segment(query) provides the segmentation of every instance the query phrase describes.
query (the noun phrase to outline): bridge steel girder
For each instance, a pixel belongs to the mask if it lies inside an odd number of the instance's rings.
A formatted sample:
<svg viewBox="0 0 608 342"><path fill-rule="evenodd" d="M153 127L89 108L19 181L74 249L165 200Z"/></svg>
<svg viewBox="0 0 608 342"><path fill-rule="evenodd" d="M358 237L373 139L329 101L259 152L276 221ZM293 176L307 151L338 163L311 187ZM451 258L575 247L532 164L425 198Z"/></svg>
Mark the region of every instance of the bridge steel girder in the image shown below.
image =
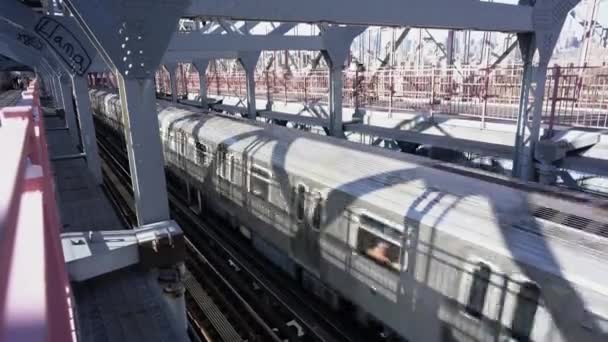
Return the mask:
<svg viewBox="0 0 608 342"><path fill-rule="evenodd" d="M328 131L329 135L340 138L345 138L343 123L343 71L345 62L350 51L350 47L355 37L365 30L365 27L359 27L347 26L345 27L333 26L325 29L322 33L325 48L321 51L329 67L329 80L330 84L329 91L329 110L330 114Z"/></svg>
<svg viewBox="0 0 608 342"><path fill-rule="evenodd" d="M260 51L248 51L244 52L239 52L239 56L238 58L239 62L245 70L246 77L247 97L247 106L248 110L247 117L250 120L256 120L257 112L256 106L255 85L255 72L256 66L260 56Z"/></svg>
<svg viewBox="0 0 608 342"><path fill-rule="evenodd" d="M171 91L171 98L172 102L176 103L178 102L177 93L177 81L178 63L174 62L170 62L165 64L169 74L170 83Z"/></svg>
<svg viewBox="0 0 608 342"><path fill-rule="evenodd" d="M245 51L276 50L309 50L316 51L325 49L324 42L320 36L298 36L268 35L244 35L230 34L226 35L210 34L201 35L196 32L191 32L187 33L175 33L166 51L179 51L190 52L195 57L197 52L213 51L228 51L232 50Z"/></svg>
<svg viewBox="0 0 608 342"><path fill-rule="evenodd" d="M156 99L154 85L154 75L169 44L170 39L178 25L178 21L189 4L190 0L154 1L124 0L66 0L64 2L90 40L117 76L129 162L138 227L170 220L167 190L158 121L155 116L156 108ZM175 322L183 339L187 339L187 323L183 282L183 259L166 268L162 272L171 275L171 280L163 287L171 289L170 293L164 293L164 298L174 314Z"/></svg>
<svg viewBox="0 0 608 342"><path fill-rule="evenodd" d="M325 49L325 38L316 36L304 37L282 36L294 27L295 23L281 23L266 35L251 35L233 30L225 24L214 30L212 34L201 34L201 32L175 33L163 58L163 62L170 74L172 89L172 94L177 92L174 88L174 71L176 62L190 62L199 61L197 69L199 73L201 105L205 106L207 89L204 74L210 59L227 58L236 58L245 70L247 83L247 118L254 120L257 115L255 91L255 69L261 50L283 50L287 49L304 50L320 50ZM223 35L219 34L222 29L229 34ZM176 97L172 95L172 100L176 102Z"/></svg>
<svg viewBox="0 0 608 342"><path fill-rule="evenodd" d="M183 35L181 42L175 37L179 38L178 34L176 33L162 59L163 64L174 62L189 62L195 59L216 59L220 58L233 59L239 59L239 52L253 52L265 50L301 49L306 46L299 41L293 41L291 37L281 37L296 25L295 23L281 23L265 36L255 35L233 35L231 38L234 45L225 44L225 42L218 45L210 44L210 41L204 42L205 39L216 40L225 39L228 35L219 35L217 32L222 30L215 30L210 34L202 34L198 30L186 39ZM320 37L304 37L307 38L315 38L315 40L305 40L305 44L315 44L322 47L324 43ZM259 40L257 45L251 44L250 37ZM182 48L185 43L187 48ZM181 49L179 45L183 45Z"/></svg>
<svg viewBox="0 0 608 342"><path fill-rule="evenodd" d="M547 71L552 54L565 20L569 13L581 0L538 0L534 6L534 33L518 33L518 40L524 66L520 96L513 163L513 176L524 180L531 181L537 179L537 171L548 169L547 165L537 165L534 156L537 144L540 139L541 123ZM538 53L538 63L534 65L534 57ZM529 102L532 97L532 103Z"/></svg>
<svg viewBox="0 0 608 342"><path fill-rule="evenodd" d="M202 108L207 108L208 104L207 97L207 91L208 87L207 82L206 73L210 60L211 59L198 58L192 61L194 66L197 70L199 75L199 95L201 102Z"/></svg>
<svg viewBox="0 0 608 342"><path fill-rule="evenodd" d="M19 30L16 38L26 45L44 55L52 67L53 72L58 73L58 78L51 76L51 80L47 83L53 94L56 104L61 104L65 110L67 127L73 142L77 144L81 142L88 168L98 185L102 182L101 171L92 116L89 102L88 89L80 89L88 86L84 78L94 61L98 61L97 53L73 18L66 16L44 16L36 13L23 4L17 2L10 5L4 3L0 5L2 16L0 23L4 31L10 31ZM76 114L70 95L74 97L80 120L76 120ZM80 122L80 130L75 126ZM68 80L61 75L69 76ZM85 98L76 98L83 95Z"/></svg>
<svg viewBox="0 0 608 342"><path fill-rule="evenodd" d="M408 1L382 0L371 3L365 0L339 0L335 1L313 0L304 2L292 0L267 0L262 5L248 1L238 0L227 2L220 0L195 0L185 13L189 16L205 16L217 19L244 20L248 19L289 22L327 23L357 25L402 26L432 28L456 29L513 32L518 33L525 67L521 96L514 156L514 176L527 180L535 179L534 152L536 143L540 138L540 128L543 98L546 79L546 69L561 28L568 13L580 0L538 0L533 3L528 0L520 0L517 5L464 0L412 0ZM336 103L341 94L337 84L340 78L336 61L326 58L334 68L330 71L330 102ZM338 135L338 105L329 105L333 120L329 127L332 134ZM540 55L538 66L532 66L533 56L537 51ZM528 106L528 97L533 90L535 96L530 110ZM446 9L441 11L436 8Z"/></svg>
<svg viewBox="0 0 608 342"><path fill-rule="evenodd" d="M128 145L130 167L132 173L137 216L139 225L168 220L169 215L160 138L148 132L158 132L158 121L147 119L148 114L155 111L153 77L173 33L177 27L177 21L188 4L188 0L180 0L169 2L154 1L143 4L137 1L68 0L66 3L83 29L96 46L102 56L119 78L119 91L124 112L126 136Z"/></svg>
<svg viewBox="0 0 608 342"><path fill-rule="evenodd" d="M519 32L533 32L533 10L530 6L495 3L465 0L411 0L407 1L389 0L379 0L371 2L366 0L311 0L307 1L291 0L267 0L261 3L245 0L226 1L222 0L193 0L191 5L185 12L185 16L200 16L214 18L223 18L235 20L262 20L288 22L327 23L372 26L406 26L449 29L466 29L490 31Z"/></svg>

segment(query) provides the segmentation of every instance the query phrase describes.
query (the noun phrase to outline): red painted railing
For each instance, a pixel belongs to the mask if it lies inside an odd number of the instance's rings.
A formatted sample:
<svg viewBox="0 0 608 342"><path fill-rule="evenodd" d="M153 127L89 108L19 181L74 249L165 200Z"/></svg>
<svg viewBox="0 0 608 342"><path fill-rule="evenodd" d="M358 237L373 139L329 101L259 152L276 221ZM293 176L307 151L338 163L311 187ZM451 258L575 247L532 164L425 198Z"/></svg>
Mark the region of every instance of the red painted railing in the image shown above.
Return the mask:
<svg viewBox="0 0 608 342"><path fill-rule="evenodd" d="M60 240L60 228L53 181L48 154L37 81L33 81L28 90L23 92L18 106L0 108L0 140L2 165L0 171L0 341L75 341L75 332L72 307L72 296Z"/></svg>

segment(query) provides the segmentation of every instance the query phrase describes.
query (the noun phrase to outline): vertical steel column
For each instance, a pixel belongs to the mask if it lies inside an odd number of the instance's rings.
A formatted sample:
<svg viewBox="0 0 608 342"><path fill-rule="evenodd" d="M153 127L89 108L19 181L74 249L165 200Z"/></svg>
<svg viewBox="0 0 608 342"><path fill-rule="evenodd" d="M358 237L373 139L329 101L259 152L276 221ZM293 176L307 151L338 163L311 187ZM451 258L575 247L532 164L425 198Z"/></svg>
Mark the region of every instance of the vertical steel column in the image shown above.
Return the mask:
<svg viewBox="0 0 608 342"><path fill-rule="evenodd" d="M248 119L252 120L256 120L257 112L256 106L255 83L255 71L260 54L260 51L255 52L239 53L239 61L243 67L245 71L246 76L247 98L248 115Z"/></svg>
<svg viewBox="0 0 608 342"><path fill-rule="evenodd" d="M80 128L82 139L83 149L86 154L87 166L97 184L101 184L103 180L99 158L95 129L91 112L90 100L88 91L87 80L83 77L77 76L73 76L72 81L76 105L80 123Z"/></svg>
<svg viewBox="0 0 608 342"><path fill-rule="evenodd" d="M329 80L330 84L329 91L329 108L330 112L329 125L329 132L331 136L342 138L344 137L342 111L343 107L343 94L342 63L336 63L332 61L330 66L329 75Z"/></svg>
<svg viewBox="0 0 608 342"><path fill-rule="evenodd" d="M449 65L450 67L454 65L454 30L450 30L448 31L447 44L447 57L446 55L447 59L446 63L448 67Z"/></svg>
<svg viewBox="0 0 608 342"><path fill-rule="evenodd" d="M256 106L255 83L255 70L247 70L246 73L247 100L248 114L248 119L252 120L256 120L257 112Z"/></svg>
<svg viewBox="0 0 608 342"><path fill-rule="evenodd" d="M139 226L167 220L170 218L167 197L167 193L161 142L159 136L159 127L156 113L154 83L152 78L138 79L125 79L122 75L118 74L119 93L123 112L123 120L134 194L137 218L137 222Z"/></svg>
<svg viewBox="0 0 608 342"><path fill-rule="evenodd" d="M343 108L343 82L342 73L344 64L347 60L353 39L366 29L365 27L348 27L333 26L324 28L321 35L323 39L324 47L322 54L326 61L329 67L329 107L330 113L328 134L335 137L344 138L343 118L342 114Z"/></svg>
<svg viewBox="0 0 608 342"><path fill-rule="evenodd" d="M529 141L527 150L529 154L527 158L528 165L522 168L521 178L525 180L534 180L534 155L536 144L540 138L541 125L544 99L546 84L548 65L548 60L546 61L541 61L537 67L535 68L533 76L535 85L534 94L534 102L532 106L532 118Z"/></svg>
<svg viewBox="0 0 608 342"><path fill-rule="evenodd" d="M199 95L201 100L201 104L205 109L208 103L207 98L207 88L208 88L206 75L206 71L209 64L209 59L198 59L193 61L193 64L196 68L198 72L199 76Z"/></svg>
<svg viewBox="0 0 608 342"><path fill-rule="evenodd" d="M98 51L106 56L112 70L116 75L117 86L119 90L131 177L138 226L168 221L170 219L163 159L157 114L153 77L171 38L177 27L179 20L192 1L186 0L158 1L122 0L118 1L96 0L65 0L74 16ZM158 279L165 299L175 313L174 320L186 341L187 320L185 306L183 280L183 261L179 261L163 269ZM176 84L173 97L177 97Z"/></svg>
<svg viewBox="0 0 608 342"><path fill-rule="evenodd" d="M528 108L529 100L529 95L531 86L533 69L531 57L526 56L522 56L523 60L523 68L522 83L520 93L520 97L517 122L515 146L513 158L513 164L512 175L515 177L521 177L522 171L522 164L526 163L526 156L524 156L524 152L526 135L526 130L528 123L528 114L530 109Z"/></svg>
<svg viewBox="0 0 608 342"><path fill-rule="evenodd" d="M56 107L61 106L62 102L62 99L58 81L60 77L51 74L49 75L50 79L51 88L53 103Z"/></svg>
<svg viewBox="0 0 608 342"><path fill-rule="evenodd" d="M538 22L533 33L517 34L524 65L519 111L514 154L513 159L513 175L527 181L535 179L535 149L540 137L543 103L548 65L564 22L570 11L578 2L577 0L558 0L554 1L533 2L534 16ZM541 165L541 172L544 178L548 176L546 165ZM536 52L538 52L538 66L533 68L533 59ZM519 0L519 5L532 5L531 0ZM531 106L528 105L530 91L533 91L533 102ZM532 111L532 121L528 121L530 110ZM525 133L528 127L528 134Z"/></svg>
<svg viewBox="0 0 608 342"><path fill-rule="evenodd" d="M177 74L178 64L176 63L168 63L167 67L169 74L171 90L172 91L171 96L172 102L176 103L178 102L177 93Z"/></svg>
<svg viewBox="0 0 608 342"><path fill-rule="evenodd" d="M534 154L536 144L540 138L541 123L547 70L549 60L543 57L539 62L538 66L533 66L533 59L536 46L534 40L530 38L526 41L519 43L528 46L522 47L523 71L522 84L520 98L514 155L513 160L513 176L530 181L535 179ZM533 103L529 107L529 98L531 90L533 93ZM532 114L532 119L530 122L530 110Z"/></svg>
<svg viewBox="0 0 608 342"><path fill-rule="evenodd" d="M67 128L73 144L76 146L80 145L79 131L73 100L71 86L71 81L70 77L66 75L62 75L59 79L61 96L62 103L61 104L64 110L65 120Z"/></svg>

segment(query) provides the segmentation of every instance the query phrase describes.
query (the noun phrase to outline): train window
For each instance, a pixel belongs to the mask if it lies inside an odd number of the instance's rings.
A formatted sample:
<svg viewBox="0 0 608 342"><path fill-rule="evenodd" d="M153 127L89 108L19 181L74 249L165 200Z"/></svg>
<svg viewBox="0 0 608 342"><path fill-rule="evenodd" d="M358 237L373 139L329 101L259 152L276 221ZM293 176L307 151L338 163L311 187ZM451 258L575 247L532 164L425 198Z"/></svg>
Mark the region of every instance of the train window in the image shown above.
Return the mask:
<svg viewBox="0 0 608 342"><path fill-rule="evenodd" d="M178 135L179 151L180 155L185 156L186 144L186 134L182 133L184 132L179 131L177 137Z"/></svg>
<svg viewBox="0 0 608 342"><path fill-rule="evenodd" d="M207 161L207 146L199 142L196 142L196 152L197 164L202 165L200 166L205 166Z"/></svg>
<svg viewBox="0 0 608 342"><path fill-rule="evenodd" d="M535 284L530 282L526 282L520 285L520 290L517 295L515 310L511 324L511 331L512 337L519 341L527 341L532 330L540 296L540 288Z"/></svg>
<svg viewBox="0 0 608 342"><path fill-rule="evenodd" d="M311 215L311 225L314 230L320 230L322 215L322 197L318 194L316 195L314 199L313 207Z"/></svg>
<svg viewBox="0 0 608 342"><path fill-rule="evenodd" d="M400 241L402 233L398 230L387 224L366 214L360 216L360 224L369 230L375 231L384 235L396 241Z"/></svg>
<svg viewBox="0 0 608 342"><path fill-rule="evenodd" d="M269 201L270 189L270 183L271 179L270 174L268 171L254 165L250 170L250 192L256 196Z"/></svg>
<svg viewBox="0 0 608 342"><path fill-rule="evenodd" d="M174 133L171 131L169 131L168 134L169 142L169 146L172 151L176 151L176 141Z"/></svg>
<svg viewBox="0 0 608 342"><path fill-rule="evenodd" d="M236 166L235 161L235 157L232 155L230 155L229 160L229 172L230 176L229 180L232 182L234 182L235 172L235 168Z"/></svg>
<svg viewBox="0 0 608 342"><path fill-rule="evenodd" d="M228 155L227 151L222 147L220 146L217 153L218 157L217 168L217 173L221 178L226 179L231 179L231 175L228 174L230 170L228 163L229 162Z"/></svg>
<svg viewBox="0 0 608 342"><path fill-rule="evenodd" d="M358 231L357 246L357 250L364 255L381 265L398 272L400 263L400 254L401 246L395 242L385 239L362 227Z"/></svg>
<svg viewBox="0 0 608 342"><path fill-rule="evenodd" d="M298 221L302 221L304 219L305 213L305 204L306 188L304 185L300 184L297 186L296 195L296 217Z"/></svg>
<svg viewBox="0 0 608 342"><path fill-rule="evenodd" d="M485 298L488 291L491 273L491 267L482 262L479 262L472 276L473 277L465 310L468 314L477 318L481 318L485 302Z"/></svg>

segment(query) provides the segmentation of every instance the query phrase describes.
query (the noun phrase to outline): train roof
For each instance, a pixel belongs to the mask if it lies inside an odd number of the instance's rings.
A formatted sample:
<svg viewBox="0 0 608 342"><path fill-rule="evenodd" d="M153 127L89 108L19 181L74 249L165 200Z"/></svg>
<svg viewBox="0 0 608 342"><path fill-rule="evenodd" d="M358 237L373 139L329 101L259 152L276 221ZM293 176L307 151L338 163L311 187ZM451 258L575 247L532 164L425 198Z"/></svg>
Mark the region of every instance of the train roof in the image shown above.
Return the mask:
<svg viewBox="0 0 608 342"><path fill-rule="evenodd" d="M203 115L195 113L192 108L159 101L159 118L162 128L173 127L193 134L195 139L224 143L230 151L246 154L278 169L284 168L288 173L313 179L328 188L330 198L334 189L351 194L358 199L354 206L360 203L371 203L390 211L399 217L405 217L464 240L473 241L486 248L532 266L558 275L602 293L608 294L603 282L608 270L605 260L608 253L608 202L593 196L520 181L399 152L256 122L220 115Z"/></svg>

